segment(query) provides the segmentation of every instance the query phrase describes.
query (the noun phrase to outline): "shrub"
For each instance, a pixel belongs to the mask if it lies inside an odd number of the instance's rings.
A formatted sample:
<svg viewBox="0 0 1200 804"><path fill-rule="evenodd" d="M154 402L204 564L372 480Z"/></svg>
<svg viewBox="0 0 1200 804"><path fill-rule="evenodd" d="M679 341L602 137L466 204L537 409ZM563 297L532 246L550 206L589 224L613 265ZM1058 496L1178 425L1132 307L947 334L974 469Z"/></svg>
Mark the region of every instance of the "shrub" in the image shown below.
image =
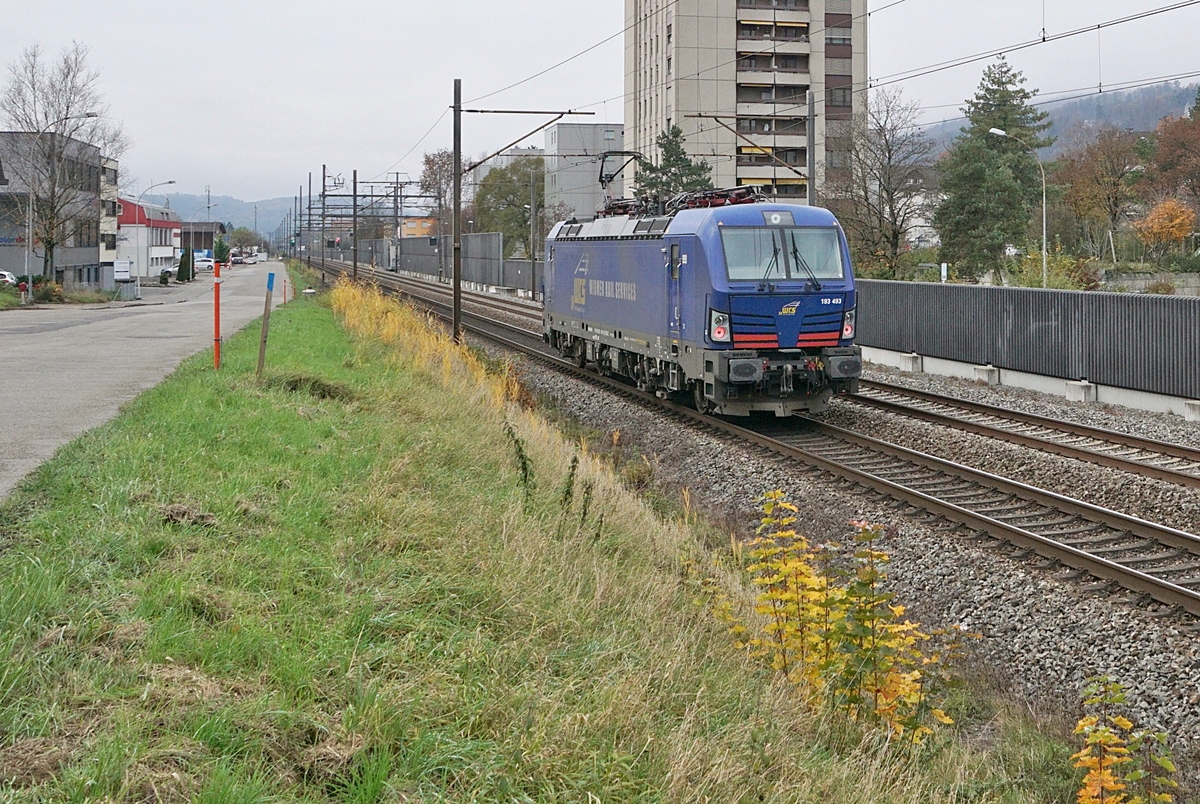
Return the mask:
<svg viewBox="0 0 1200 804"><path fill-rule="evenodd" d="M1095 290L1100 287L1101 275L1098 261L1093 258L1080 258L1066 252L1059 243L1048 253L1046 265L1047 287L1055 289L1078 290ZM1042 288L1042 261L1040 242L1035 246L1031 245L1004 273L1009 283L1014 286Z"/></svg>
<svg viewBox="0 0 1200 804"><path fill-rule="evenodd" d="M1176 291L1174 283L1169 279L1160 279L1152 282L1146 287L1145 292L1149 294L1164 295L1174 295Z"/></svg>
<svg viewBox="0 0 1200 804"><path fill-rule="evenodd" d="M932 700L947 679L943 663L946 655L957 651L957 634L945 642L944 651L925 653L917 646L932 637L904 618L904 607L895 604L884 588L888 555L876 547L884 529L865 522L855 522L855 546L848 557L850 568L843 582L824 568L832 562L826 552L837 546L813 545L795 531L797 509L781 491L772 491L760 500L762 515L757 537L750 543L748 572L757 592L754 609L761 619L753 627L739 623L727 596L707 584L714 613L728 624L743 646L794 685L806 700L827 704L857 723L882 727L890 739L920 742L935 722L953 722Z"/></svg>
<svg viewBox="0 0 1200 804"><path fill-rule="evenodd" d="M34 301L41 303L62 303L64 299L63 288L60 284L53 282L45 282L34 286L33 295Z"/></svg>
<svg viewBox="0 0 1200 804"><path fill-rule="evenodd" d="M1172 792L1180 785L1172 778L1176 769L1168 744L1170 737L1165 733L1136 729L1134 723L1119 712L1127 699L1122 685L1105 676L1098 676L1090 679L1083 693L1083 703L1087 714L1077 722L1075 733L1084 737L1084 747L1072 757L1076 767L1086 769L1077 798L1079 804L1140 804L1167 803L1175 801Z"/></svg>

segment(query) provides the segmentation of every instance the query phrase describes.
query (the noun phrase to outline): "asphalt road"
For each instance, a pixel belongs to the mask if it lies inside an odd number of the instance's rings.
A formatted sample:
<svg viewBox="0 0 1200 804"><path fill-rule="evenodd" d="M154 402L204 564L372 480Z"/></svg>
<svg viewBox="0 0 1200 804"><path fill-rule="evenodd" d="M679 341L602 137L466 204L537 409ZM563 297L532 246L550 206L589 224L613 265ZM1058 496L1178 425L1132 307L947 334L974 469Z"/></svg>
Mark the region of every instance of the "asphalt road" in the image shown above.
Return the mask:
<svg viewBox="0 0 1200 804"><path fill-rule="evenodd" d="M0 498L6 497L23 477L52 456L57 449L87 431L116 417L121 405L167 377L184 358L211 347L213 341L212 276L204 273L198 281L181 286L143 288L142 301L117 305L60 305L0 311ZM222 335L227 338L262 313L268 271L276 272L275 303L280 303L285 272L280 262L224 268L221 299Z"/></svg>

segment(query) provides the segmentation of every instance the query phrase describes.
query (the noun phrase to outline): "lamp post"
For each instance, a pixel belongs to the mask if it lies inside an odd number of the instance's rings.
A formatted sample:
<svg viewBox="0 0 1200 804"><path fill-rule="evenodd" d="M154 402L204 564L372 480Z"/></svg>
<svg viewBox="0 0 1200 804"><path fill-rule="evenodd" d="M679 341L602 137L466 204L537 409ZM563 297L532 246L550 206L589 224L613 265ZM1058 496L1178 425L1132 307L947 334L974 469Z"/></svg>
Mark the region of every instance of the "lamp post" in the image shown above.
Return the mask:
<svg viewBox="0 0 1200 804"><path fill-rule="evenodd" d="M33 295L33 283L30 271L30 258L33 246L33 209L35 200L34 191L34 164L36 156L36 152L41 136L57 125L70 120L92 118L100 116L97 112L87 112L85 113L65 116L47 125L36 133L31 141L29 163L27 194L28 215L27 220L27 247L25 255L25 274L27 286L27 303L32 305Z"/></svg>
<svg viewBox="0 0 1200 804"><path fill-rule="evenodd" d="M1042 183L1042 287L1046 288L1048 284L1047 253L1047 206L1046 202L1047 192L1046 176L1042 161L1036 151L1022 139L999 128L991 128L988 132L994 135L1014 139L1032 153L1037 161L1041 175Z"/></svg>
<svg viewBox="0 0 1200 804"><path fill-rule="evenodd" d="M142 207L141 202L142 197L150 190L156 187L176 184L175 179L163 182L153 184L146 188L137 198L136 205L142 216L146 226L147 252L147 272L149 272L151 261L150 225L148 217ZM139 270L138 276L137 289L137 296L141 299L140 288L140 282L141 274Z"/></svg>

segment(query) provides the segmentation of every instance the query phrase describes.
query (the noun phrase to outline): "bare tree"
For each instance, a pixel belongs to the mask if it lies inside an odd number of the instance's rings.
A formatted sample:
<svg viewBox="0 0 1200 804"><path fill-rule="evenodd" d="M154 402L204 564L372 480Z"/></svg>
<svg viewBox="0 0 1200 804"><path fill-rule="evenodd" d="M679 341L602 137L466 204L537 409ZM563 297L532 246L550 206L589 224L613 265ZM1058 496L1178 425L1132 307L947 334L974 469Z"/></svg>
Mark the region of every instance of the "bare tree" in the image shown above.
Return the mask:
<svg viewBox="0 0 1200 804"><path fill-rule="evenodd" d="M453 153L446 148L423 154L423 165L419 184L421 193L430 198L430 213L438 218L439 226L448 228L451 221L451 210L453 186ZM439 231L439 235L447 233Z"/></svg>
<svg viewBox="0 0 1200 804"><path fill-rule="evenodd" d="M927 179L930 174L935 144L917 125L919 105L905 101L901 89L874 91L868 100L866 112L856 116L852 122L849 140L849 162L846 170L830 171L825 191L827 203L837 214L859 259L868 262L874 262L894 271L906 246L909 233L925 212L928 192Z"/></svg>
<svg viewBox="0 0 1200 804"><path fill-rule="evenodd" d="M9 68L9 82L0 96L0 111L7 127L21 134L5 138L5 161L26 192L21 200L23 218L32 209L34 243L41 242L49 275L53 276L54 254L56 247L89 243L98 236L99 209L98 195L102 157L120 159L129 145L121 125L109 119L109 108L98 89L99 74L88 67L88 47L75 42L53 60L46 57L38 45L29 46Z"/></svg>

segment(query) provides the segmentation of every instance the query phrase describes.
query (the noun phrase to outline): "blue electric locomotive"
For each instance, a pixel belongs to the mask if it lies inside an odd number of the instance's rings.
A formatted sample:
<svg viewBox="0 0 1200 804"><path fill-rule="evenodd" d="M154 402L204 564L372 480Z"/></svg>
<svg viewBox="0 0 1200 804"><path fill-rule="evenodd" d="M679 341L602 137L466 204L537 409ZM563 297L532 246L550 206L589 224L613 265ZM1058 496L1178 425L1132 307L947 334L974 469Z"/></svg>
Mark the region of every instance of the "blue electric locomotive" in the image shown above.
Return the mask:
<svg viewBox="0 0 1200 804"><path fill-rule="evenodd" d="M834 394L856 393L861 370L861 350L855 346L855 287L846 239L835 217L823 208L756 202L686 209L662 216L619 215L582 223L557 223L547 241L544 304L544 338L581 367L591 362L599 371L631 377L641 389L665 395L690 392L698 410L727 415L748 415L754 411L769 411L781 416L825 409Z"/></svg>

